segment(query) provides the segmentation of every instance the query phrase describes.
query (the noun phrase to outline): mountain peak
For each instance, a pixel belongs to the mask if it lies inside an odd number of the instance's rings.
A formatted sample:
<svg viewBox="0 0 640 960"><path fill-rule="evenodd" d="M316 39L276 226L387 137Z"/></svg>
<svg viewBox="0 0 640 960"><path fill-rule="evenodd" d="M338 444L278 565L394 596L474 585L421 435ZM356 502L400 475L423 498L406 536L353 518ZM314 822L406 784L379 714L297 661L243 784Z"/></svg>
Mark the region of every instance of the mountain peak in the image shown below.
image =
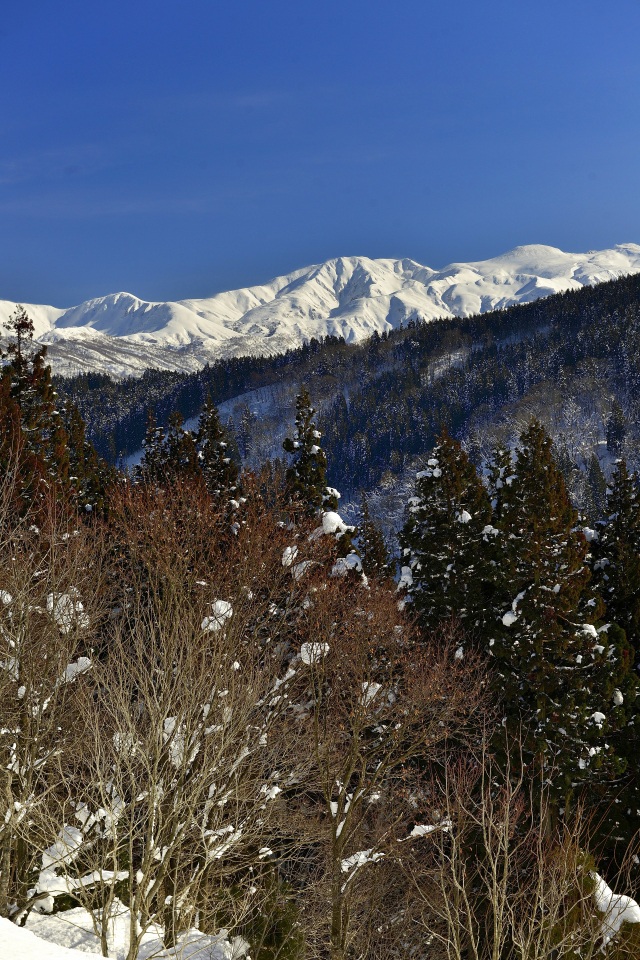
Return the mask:
<svg viewBox="0 0 640 960"><path fill-rule="evenodd" d="M50 343L49 355L55 371L68 374L84 370L104 370L114 375L140 374L147 368L194 370L221 357L282 352L312 339L334 334L353 342L419 318L427 321L454 316L467 316L532 300L544 296L640 271L640 245L626 242L607 250L571 253L543 244L524 244L486 261L451 264L438 271L410 259L374 259L363 256L340 256L278 277L263 285L224 292L205 299L150 303L124 291L95 298L67 310L44 306L24 305L34 319L37 337ZM16 305L0 300L0 322L5 322Z"/></svg>

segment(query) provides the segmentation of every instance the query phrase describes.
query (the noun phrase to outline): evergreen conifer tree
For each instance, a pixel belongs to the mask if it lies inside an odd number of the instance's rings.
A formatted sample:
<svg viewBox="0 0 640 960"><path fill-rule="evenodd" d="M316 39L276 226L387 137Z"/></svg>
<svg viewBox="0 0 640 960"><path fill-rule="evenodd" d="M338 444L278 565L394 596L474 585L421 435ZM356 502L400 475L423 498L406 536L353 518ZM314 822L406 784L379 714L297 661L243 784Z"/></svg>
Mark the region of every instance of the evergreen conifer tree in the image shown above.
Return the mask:
<svg viewBox="0 0 640 960"><path fill-rule="evenodd" d="M192 432L183 429L183 418L179 411L174 411L169 417L164 449L164 469L166 481L193 479L202 475L195 438Z"/></svg>
<svg viewBox="0 0 640 960"><path fill-rule="evenodd" d="M175 411L170 415L166 431L157 425L153 412L149 410L146 435L143 444L143 456L135 472L135 478L138 482L153 483L161 485L173 483L177 481L202 477L202 471L199 460L195 437L191 432L183 429L183 418L179 412Z"/></svg>
<svg viewBox="0 0 640 960"><path fill-rule="evenodd" d="M495 449L492 460L488 465L488 490L491 501L492 517L492 523L498 525L502 517L510 486L514 479L514 463L511 451L500 446Z"/></svg>
<svg viewBox="0 0 640 960"><path fill-rule="evenodd" d="M606 497L607 483L598 458L594 452L590 460L587 476L588 486L588 513L590 517L594 522L603 516L606 508Z"/></svg>
<svg viewBox="0 0 640 960"><path fill-rule="evenodd" d="M18 306L6 325L11 339L2 356L6 363L2 370L2 378L7 384L9 397L16 403L19 410L23 443L32 456L38 458L43 466L42 475L57 483L61 492L68 490L68 439L64 429L60 412L56 408L56 394L53 388L50 368L46 363L46 346L35 347L33 322L22 307Z"/></svg>
<svg viewBox="0 0 640 960"><path fill-rule="evenodd" d="M145 436L143 442L143 455L134 472L134 477L137 482L152 483L160 484L164 479L164 455L165 434L164 429L158 426L153 410L149 409L147 413L147 424Z"/></svg>
<svg viewBox="0 0 640 960"><path fill-rule="evenodd" d="M316 411L312 405L307 388L303 387L296 400L296 415L294 436L285 438L283 445L284 450L294 458L286 473L286 493L288 502L304 515L312 516L322 509L336 510L338 501L335 491L326 486L326 475L327 463L326 456L320 445L321 434L316 425L315 418Z"/></svg>
<svg viewBox="0 0 640 960"><path fill-rule="evenodd" d="M36 348L34 342L34 327L33 322L21 305L17 305L15 311L6 323L6 327L9 332L10 341L6 349L3 353L3 359L7 359L11 377L11 392L13 397L20 406L26 410L29 399L28 395L33 387L33 366L39 356L44 360L46 354L46 346Z"/></svg>
<svg viewBox="0 0 640 960"><path fill-rule="evenodd" d="M607 498L604 521L598 524L598 537L591 542L594 578L606 605L606 619L611 622L607 634L609 642L624 633L631 646L630 655L637 679L640 663L640 493L637 476L629 472L625 460L620 460L616 465ZM620 690L616 694L617 699L624 698L624 709L628 716L628 724L612 733L611 740L614 750L625 760L625 769L607 792L600 791L602 812L599 817L600 833L609 839L605 849L620 865L630 838L637 836L640 829L640 703L637 692Z"/></svg>
<svg viewBox="0 0 640 960"><path fill-rule="evenodd" d="M19 404L11 397L9 377L0 377L0 474L7 482L7 489L11 491L11 503L16 515L23 515L35 503L45 481L46 469L44 463L28 446L22 428Z"/></svg>
<svg viewBox="0 0 640 960"><path fill-rule="evenodd" d="M364 571L367 576L373 575L383 577L389 575L389 555L383 534L380 528L371 517L366 496L363 492L361 500L361 518L358 530L358 551L361 558Z"/></svg>
<svg viewBox="0 0 640 960"><path fill-rule="evenodd" d="M410 499L407 520L402 532L403 564L410 566L412 582L408 592L423 627L430 628L453 616L459 616L470 632L475 632L484 621L491 587L487 566L491 541L491 506L488 494L473 465L458 442L443 432L424 470L417 473L415 495Z"/></svg>
<svg viewBox="0 0 640 960"><path fill-rule="evenodd" d="M598 525L599 535L592 545L594 560L594 577L607 608L607 618L623 628L629 641L634 648L637 664L640 659L640 493L637 476L629 473L625 460L620 460L616 465L606 503L606 514L604 522Z"/></svg>
<svg viewBox="0 0 640 960"><path fill-rule="evenodd" d="M551 782L558 809L564 808L579 784L606 784L622 773L626 761L615 751L612 737L629 723L628 708L635 698L635 679L630 670L630 651L621 631L598 632L597 624L604 607L592 589L587 561L588 545L582 532L576 526L577 516L552 453L552 442L540 423L534 420L522 436L513 472L500 489L500 517L495 521L500 533L496 540L495 628L487 633L488 644L496 665L496 685L504 708L504 724L511 739L522 742L523 761L529 770Z"/></svg>
<svg viewBox="0 0 640 960"><path fill-rule="evenodd" d="M115 480L115 470L99 457L95 449L86 436L85 424L77 408L73 403L67 402L63 408L64 427L68 438L69 476L70 495L75 504L86 512L91 512L95 509L101 510L105 507L107 487Z"/></svg>
<svg viewBox="0 0 640 960"><path fill-rule="evenodd" d="M229 454L229 443L227 433L221 424L218 411L209 394L207 394L199 422L196 441L202 473L209 493L216 501L235 499L238 491L238 468Z"/></svg>
<svg viewBox="0 0 640 960"><path fill-rule="evenodd" d="M607 449L609 453L615 456L619 456L621 452L627 432L626 419L620 403L616 400L614 400L609 418L606 425L606 431Z"/></svg>

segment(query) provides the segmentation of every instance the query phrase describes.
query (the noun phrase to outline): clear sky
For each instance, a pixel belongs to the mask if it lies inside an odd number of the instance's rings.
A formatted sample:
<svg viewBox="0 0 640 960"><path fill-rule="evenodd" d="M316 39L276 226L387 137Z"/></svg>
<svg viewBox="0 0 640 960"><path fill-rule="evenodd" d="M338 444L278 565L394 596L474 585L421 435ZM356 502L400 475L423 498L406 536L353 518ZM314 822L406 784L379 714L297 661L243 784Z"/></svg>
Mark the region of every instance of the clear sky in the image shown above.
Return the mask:
<svg viewBox="0 0 640 960"><path fill-rule="evenodd" d="M3 0L0 21L0 298L67 306L120 289L154 300L198 297L257 282L333 256L410 257L435 268L454 260L486 259L521 243L547 243L577 252L640 239L640 0L537 0L536 4L507 0L403 0L125 0Z"/></svg>

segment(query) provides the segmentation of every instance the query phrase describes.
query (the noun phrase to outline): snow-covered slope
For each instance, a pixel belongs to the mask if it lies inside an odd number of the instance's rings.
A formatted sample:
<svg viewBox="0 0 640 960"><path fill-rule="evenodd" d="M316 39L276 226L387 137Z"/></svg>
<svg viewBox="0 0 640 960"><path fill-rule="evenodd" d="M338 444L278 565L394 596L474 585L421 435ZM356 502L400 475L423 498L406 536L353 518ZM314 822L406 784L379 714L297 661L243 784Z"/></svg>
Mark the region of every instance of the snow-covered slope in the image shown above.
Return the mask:
<svg viewBox="0 0 640 960"><path fill-rule="evenodd" d="M146 367L192 371L219 357L280 352L314 338L335 334L353 342L417 318L427 320L485 312L640 271L640 245L631 243L578 255L543 245L525 245L490 260L470 263L455 263L437 271L411 260L375 260L363 257L340 258L295 271L264 285L222 293L206 299L161 303L148 303L124 292L90 300L66 310L47 306L24 305L34 320L37 338L49 344L49 357L57 371L100 370L117 375L141 373ZM6 320L14 308L12 302L0 301L0 323Z"/></svg>

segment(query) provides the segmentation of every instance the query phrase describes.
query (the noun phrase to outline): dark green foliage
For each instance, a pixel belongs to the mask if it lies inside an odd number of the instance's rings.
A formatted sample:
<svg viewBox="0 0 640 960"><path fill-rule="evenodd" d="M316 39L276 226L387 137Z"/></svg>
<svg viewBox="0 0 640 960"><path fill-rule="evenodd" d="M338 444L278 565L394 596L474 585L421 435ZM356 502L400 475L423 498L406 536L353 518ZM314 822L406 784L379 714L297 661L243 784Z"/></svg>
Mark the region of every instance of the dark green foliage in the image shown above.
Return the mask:
<svg viewBox="0 0 640 960"><path fill-rule="evenodd" d="M607 499L605 520L598 526L598 537L592 544L594 579L606 603L606 618L613 623L607 636L611 639L614 631L624 631L631 646L630 656L637 670L640 665L640 494L637 477L629 472L623 459L616 465ZM625 759L626 769L618 784L616 794L604 817L604 825L614 837L621 838L616 846L623 853L628 839L640 829L640 706L635 696L627 694L625 707L630 724L613 735L614 749Z"/></svg>
<svg viewBox="0 0 640 960"><path fill-rule="evenodd" d="M201 478L202 474L195 437L191 432L183 430L181 414L176 411L170 415L167 431L157 426L153 413L149 411L146 437L143 443L144 453L134 475L137 482L152 483L161 485L170 484L180 480Z"/></svg>
<svg viewBox="0 0 640 960"><path fill-rule="evenodd" d="M4 473L15 471L18 478L19 498L22 509L47 496L47 489L53 480L56 495L87 511L103 507L106 488L113 478L113 473L97 455L92 445L86 440L84 424L76 407L66 400L60 403L53 387L50 368L46 363L46 347L35 345L33 323L24 309L19 306L7 325L11 337L2 358L6 361L1 373L0 426Z"/></svg>
<svg viewBox="0 0 640 960"><path fill-rule="evenodd" d="M68 478L68 460L67 437L63 427L60 413L56 407L56 395L52 385L50 368L45 363L46 347L35 348L33 323L23 308L19 305L7 324L10 340L3 357L7 362L2 371L2 376L8 380L10 396L19 406L22 431L26 447L43 461L47 474L65 485Z"/></svg>
<svg viewBox="0 0 640 960"><path fill-rule="evenodd" d="M104 510L106 503L107 488L116 480L116 471L100 458L91 443L87 440L84 422L79 412L75 406L66 401L62 413L64 425L68 439L69 473L69 484L71 497L76 505L86 512L91 512L95 509Z"/></svg>
<svg viewBox="0 0 640 960"><path fill-rule="evenodd" d="M199 421L196 440L202 473L209 494L217 501L228 500L236 496L238 480L238 467L230 456L228 435L221 424L217 408L208 393Z"/></svg>
<svg viewBox="0 0 640 960"><path fill-rule="evenodd" d="M607 484L600 463L595 452L591 457L587 475L587 479L589 495L588 512L591 520L595 521L604 515L606 504L606 496Z"/></svg>
<svg viewBox="0 0 640 960"><path fill-rule="evenodd" d="M442 621L455 616L460 618L469 632L476 631L486 618L487 592L489 585L486 574L486 567L489 557L491 508L487 492L462 447L445 432L441 436L428 461L426 468L417 474L415 495L409 502L407 520L401 535L402 563L411 567L412 582L408 595L424 629L434 628Z"/></svg>
<svg viewBox="0 0 640 960"><path fill-rule="evenodd" d="M591 586L587 560L588 545L582 532L576 528L577 515L571 504L563 478L553 458L551 439L535 420L522 435L513 473L499 487L499 535L496 539L496 582L494 627L487 632L488 649L496 665L496 689L503 703L506 729L515 742L522 737L523 759L531 773L545 777L559 806L567 804L579 784L605 784L623 772L626 760L615 751L613 738L629 721L628 706L635 698L636 680L632 673L629 647L620 631L598 632L597 626L604 607ZM624 703L617 703L617 690L622 693Z"/></svg>
<svg viewBox="0 0 640 960"><path fill-rule="evenodd" d="M554 800L553 815L568 805L576 794L599 805L601 835L609 837L622 830L621 810L636 808L635 709L637 682L632 667L632 651L622 630L614 624L600 626L605 607L593 586L588 562L589 546L577 520L562 474L554 458L551 440L540 423L534 420L520 438L517 456L500 449L489 469L489 494L457 441L444 434L418 477L401 541L411 574L408 592L423 627L430 632L443 620L458 616L469 633L486 652L494 668L494 686L504 719L494 749L503 756L506 742L513 757L521 756L529 776L545 779Z"/></svg>
<svg viewBox="0 0 640 960"><path fill-rule="evenodd" d="M179 411L175 411L170 415L165 442L165 452L164 467L166 479L192 479L201 476L201 472L195 438L192 432L183 429L183 417Z"/></svg>
<svg viewBox="0 0 640 960"><path fill-rule="evenodd" d="M45 484L46 467L41 458L27 444L22 428L19 404L10 396L10 379L3 376L0 380L0 474L9 482L13 482L13 508L17 515L22 515L31 507L41 494Z"/></svg>
<svg viewBox="0 0 640 960"><path fill-rule="evenodd" d="M616 400L614 400L609 418L607 422L606 429L607 449L612 455L616 456L620 455L627 432L626 420L620 403Z"/></svg>
<svg viewBox="0 0 640 960"><path fill-rule="evenodd" d="M6 328L9 332L10 340L1 358L8 361L5 372L10 372L12 396L21 407L26 418L34 385L35 370L40 371L46 354L46 347L36 347L34 340L34 327L33 322L21 305L17 305L14 313L6 324Z"/></svg>
<svg viewBox="0 0 640 960"><path fill-rule="evenodd" d="M595 579L607 606L607 618L623 628L636 653L636 662L640 661L640 494L637 477L629 472L625 461L621 460L617 463L611 482L611 488L606 501L605 521L598 526L598 539L592 544Z"/></svg>
<svg viewBox="0 0 640 960"><path fill-rule="evenodd" d="M283 444L284 450L293 457L293 461L286 473L286 492L287 500L296 511L300 511L303 515L312 516L322 509L333 510L337 509L337 495L326 486L327 457L320 446L321 434L316 425L315 414L307 388L303 387L296 399L296 415L294 437L286 438Z"/></svg>
<svg viewBox="0 0 640 960"><path fill-rule="evenodd" d="M513 482L513 459L511 451L499 447L494 452L492 460L489 466L488 477L488 486L493 514L494 522L498 523L502 518L505 499L505 493L508 489L509 484Z"/></svg>
<svg viewBox="0 0 640 960"><path fill-rule="evenodd" d="M367 497L363 492L361 500L360 521L358 528L358 552L361 558L363 569L366 575L382 577L390 575L391 571L389 554L382 531L370 515Z"/></svg>
<svg viewBox="0 0 640 960"><path fill-rule="evenodd" d="M142 482L157 483L161 482L163 475L162 468L163 462L164 430L158 426L153 411L149 410L147 414L147 425L146 434L142 444L143 448L143 453L140 463L136 468L134 475L136 479Z"/></svg>

